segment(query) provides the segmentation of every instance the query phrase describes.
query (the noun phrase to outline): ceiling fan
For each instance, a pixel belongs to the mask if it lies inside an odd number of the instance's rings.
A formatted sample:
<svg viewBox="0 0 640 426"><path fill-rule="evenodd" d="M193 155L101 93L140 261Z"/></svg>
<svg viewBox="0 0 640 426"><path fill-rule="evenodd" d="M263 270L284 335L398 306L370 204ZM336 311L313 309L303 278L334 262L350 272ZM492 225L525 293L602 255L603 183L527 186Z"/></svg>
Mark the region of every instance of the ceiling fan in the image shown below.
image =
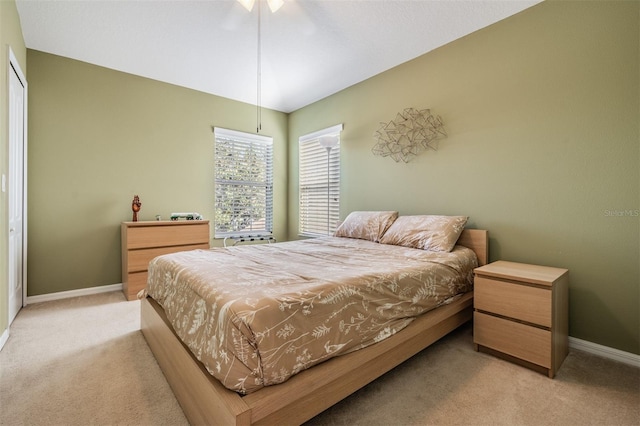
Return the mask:
<svg viewBox="0 0 640 426"><path fill-rule="evenodd" d="M268 5L272 13L276 12L284 3L284 0L267 0ZM249 11L251 11L254 5L256 0L236 0L240 3Z"/></svg>
<svg viewBox="0 0 640 426"><path fill-rule="evenodd" d="M261 7L260 7L262 0L258 0L258 11L257 15L258 19L257 32L257 86L256 103L256 133L259 133L261 129L261 85L262 87L261 65ZM281 8L284 3L284 0L267 0L268 5L272 13L274 13ZM236 0L241 4L251 13L256 0Z"/></svg>

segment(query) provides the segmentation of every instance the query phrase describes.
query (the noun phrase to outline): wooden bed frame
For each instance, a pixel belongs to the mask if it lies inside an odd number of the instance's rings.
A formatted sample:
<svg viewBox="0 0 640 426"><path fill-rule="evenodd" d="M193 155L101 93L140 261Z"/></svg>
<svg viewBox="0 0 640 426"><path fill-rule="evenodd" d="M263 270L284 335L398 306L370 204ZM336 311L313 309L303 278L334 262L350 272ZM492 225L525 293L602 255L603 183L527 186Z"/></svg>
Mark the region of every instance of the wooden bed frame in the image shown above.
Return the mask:
<svg viewBox="0 0 640 426"><path fill-rule="evenodd" d="M450 304L442 306L419 317L403 330L384 340L366 348L331 359L297 374L281 384L264 387L248 395L243 396L222 386L191 353L175 334L162 309L152 298L146 298L141 301L141 329L146 340L190 423L194 425L227 425L300 424L318 414L395 367L472 318L473 296L471 291ZM488 233L484 230L464 230L457 244L471 248L478 257L481 266L488 262Z"/></svg>

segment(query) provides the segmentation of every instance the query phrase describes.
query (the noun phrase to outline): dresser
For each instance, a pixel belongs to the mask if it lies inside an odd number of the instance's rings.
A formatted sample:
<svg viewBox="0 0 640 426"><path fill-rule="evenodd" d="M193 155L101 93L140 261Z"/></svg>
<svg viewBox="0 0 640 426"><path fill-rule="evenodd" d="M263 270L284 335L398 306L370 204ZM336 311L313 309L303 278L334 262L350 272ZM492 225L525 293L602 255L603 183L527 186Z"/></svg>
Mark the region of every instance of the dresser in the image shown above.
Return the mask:
<svg viewBox="0 0 640 426"><path fill-rule="evenodd" d="M503 261L498 261L475 269L474 288L474 345L476 350L481 350L544 373L553 378L568 353L568 297L569 271L565 269Z"/></svg>
<svg viewBox="0 0 640 426"><path fill-rule="evenodd" d="M122 261L122 273L123 291L127 300L134 300L138 292L144 288L147 280L147 269L150 260L160 255L196 249L209 249L209 221L197 220L186 220L184 221L156 221L122 222L121 227Z"/></svg>

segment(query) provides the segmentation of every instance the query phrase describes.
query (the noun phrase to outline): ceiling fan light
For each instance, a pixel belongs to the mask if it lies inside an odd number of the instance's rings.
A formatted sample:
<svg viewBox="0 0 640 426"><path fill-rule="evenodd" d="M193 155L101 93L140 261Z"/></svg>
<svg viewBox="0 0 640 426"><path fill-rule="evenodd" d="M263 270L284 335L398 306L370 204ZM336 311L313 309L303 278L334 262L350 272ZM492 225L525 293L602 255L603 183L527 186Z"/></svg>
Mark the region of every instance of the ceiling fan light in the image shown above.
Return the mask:
<svg viewBox="0 0 640 426"><path fill-rule="evenodd" d="M254 5L255 1L256 0L236 0L249 11L251 11Z"/></svg>
<svg viewBox="0 0 640 426"><path fill-rule="evenodd" d="M284 3L284 0L267 0L267 2L272 13L274 13L281 8Z"/></svg>

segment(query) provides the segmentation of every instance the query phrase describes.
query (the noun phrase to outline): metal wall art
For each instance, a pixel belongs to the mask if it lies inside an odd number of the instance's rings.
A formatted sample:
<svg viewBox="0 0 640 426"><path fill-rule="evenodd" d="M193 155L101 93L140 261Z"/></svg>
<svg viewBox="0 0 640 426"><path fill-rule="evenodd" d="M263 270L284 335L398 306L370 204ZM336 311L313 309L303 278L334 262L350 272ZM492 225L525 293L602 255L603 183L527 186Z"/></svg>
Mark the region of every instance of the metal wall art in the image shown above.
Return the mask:
<svg viewBox="0 0 640 426"><path fill-rule="evenodd" d="M398 113L395 119L387 123L380 123L380 127L374 134L374 138L378 141L372 149L373 154L391 158L397 162L401 160L406 163L421 152L428 149L437 150L437 140L447 135L444 129L441 117L432 115L429 109L419 110L412 108L407 108L402 113Z"/></svg>

